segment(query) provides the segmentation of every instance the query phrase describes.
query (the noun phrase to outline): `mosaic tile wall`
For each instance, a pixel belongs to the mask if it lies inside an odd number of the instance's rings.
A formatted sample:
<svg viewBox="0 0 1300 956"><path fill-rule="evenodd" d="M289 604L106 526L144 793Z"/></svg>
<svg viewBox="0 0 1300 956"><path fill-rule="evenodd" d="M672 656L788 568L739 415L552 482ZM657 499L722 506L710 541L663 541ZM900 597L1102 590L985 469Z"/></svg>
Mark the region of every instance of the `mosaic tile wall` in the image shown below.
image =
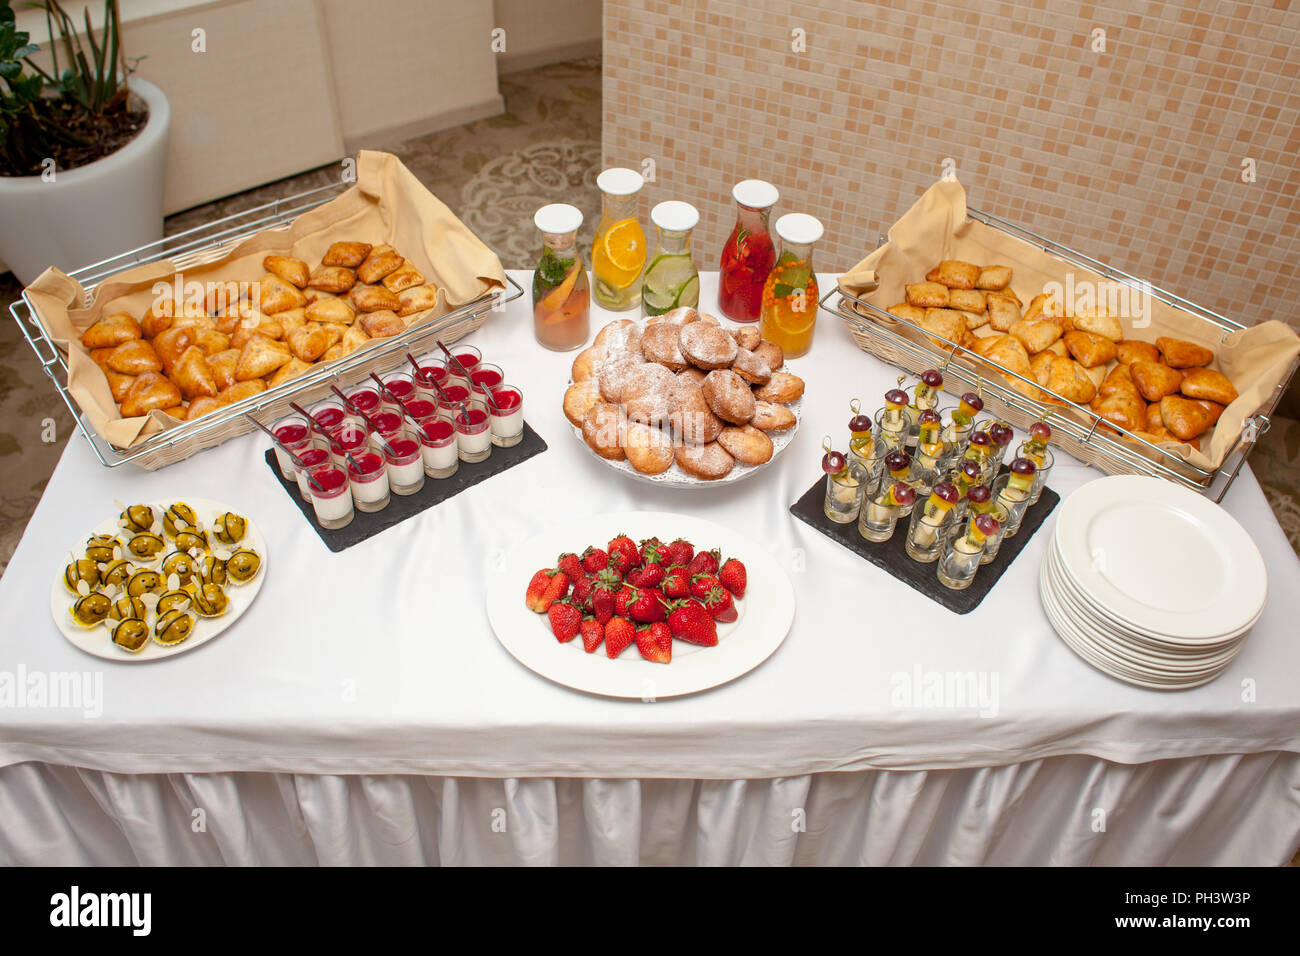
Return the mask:
<svg viewBox="0 0 1300 956"><path fill-rule="evenodd" d="M838 271L856 262L953 160L972 207L1003 217L1247 323L1276 317L1300 329L1295 289L1300 282L1300 8L1285 1L1093 3L1035 0L970 5L929 0L883 3L835 0L797 6L785 0L605 0L603 158L608 166L656 162L646 206L666 198L685 198L701 208L697 259L712 269L734 219L728 190L736 180L755 175L781 188L780 211L810 211L828 224L818 267ZM1243 181L1246 159L1253 160L1254 183Z"/></svg>

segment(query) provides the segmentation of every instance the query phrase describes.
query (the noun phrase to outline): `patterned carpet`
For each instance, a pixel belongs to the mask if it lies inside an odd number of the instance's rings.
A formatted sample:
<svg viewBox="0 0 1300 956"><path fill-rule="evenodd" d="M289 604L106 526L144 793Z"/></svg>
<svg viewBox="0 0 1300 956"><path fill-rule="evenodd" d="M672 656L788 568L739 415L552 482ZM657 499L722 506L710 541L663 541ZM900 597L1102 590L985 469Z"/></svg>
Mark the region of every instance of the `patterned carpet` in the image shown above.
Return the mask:
<svg viewBox="0 0 1300 956"><path fill-rule="evenodd" d="M539 252L532 215L541 204L558 201L577 202L590 225L599 215L599 197L593 183L600 164L601 82L600 61L592 57L500 77L507 110L502 115L403 142L371 144L394 153L498 254L507 268L532 268ZM0 325L0 575L5 568L69 436L74 433L74 422L6 308L21 291L11 274L0 275L0 306L6 310ZM1300 421L1277 416L1251 462L1296 551L1300 555ZM337 167L330 165L169 217L165 227L170 234L279 198L333 182ZM584 255L590 262L590 228L586 228Z"/></svg>

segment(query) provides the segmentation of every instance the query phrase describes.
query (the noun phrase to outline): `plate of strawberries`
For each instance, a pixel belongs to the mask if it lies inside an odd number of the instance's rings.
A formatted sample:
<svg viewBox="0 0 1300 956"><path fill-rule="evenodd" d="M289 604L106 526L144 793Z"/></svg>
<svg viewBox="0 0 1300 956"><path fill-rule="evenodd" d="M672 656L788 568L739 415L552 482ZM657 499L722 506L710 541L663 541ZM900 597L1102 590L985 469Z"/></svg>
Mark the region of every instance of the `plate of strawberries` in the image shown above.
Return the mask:
<svg viewBox="0 0 1300 956"><path fill-rule="evenodd" d="M794 595L789 578L774 558L754 542L710 521L671 513L634 512L592 516L549 529L511 550L504 573L493 576L488 589L488 616L498 640L517 660L540 675L568 687L604 696L648 700L699 692L738 678L766 660L783 643L793 621Z"/></svg>

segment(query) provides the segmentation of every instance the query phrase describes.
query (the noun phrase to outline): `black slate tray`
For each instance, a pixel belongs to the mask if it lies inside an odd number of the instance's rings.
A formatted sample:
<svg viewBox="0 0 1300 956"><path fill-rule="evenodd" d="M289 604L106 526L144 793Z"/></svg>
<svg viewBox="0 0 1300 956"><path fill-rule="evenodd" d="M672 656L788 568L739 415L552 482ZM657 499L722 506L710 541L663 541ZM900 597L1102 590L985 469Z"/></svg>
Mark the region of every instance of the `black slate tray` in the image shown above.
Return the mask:
<svg viewBox="0 0 1300 956"><path fill-rule="evenodd" d="M265 459L274 476L331 552L341 552L405 520L430 508L476 484L547 450L547 443L525 422L523 439L516 445L506 448L494 446L489 457L482 462L468 463L462 461L454 475L443 479L426 478L423 488L415 494L407 496L391 495L389 505L381 511L373 513L356 512L353 521L341 530L325 530L317 523L313 506L301 497L296 481L285 480L281 474L273 449L266 450Z"/></svg>
<svg viewBox="0 0 1300 956"><path fill-rule="evenodd" d="M896 532L887 542L869 543L858 533L856 521L845 524L833 523L824 513L825 481L823 476L789 509L796 517L944 607L958 614L965 614L977 607L1059 502L1060 496L1049 488L1044 488L1038 502L1027 510L1017 535L1003 541L996 558L987 565L981 566L970 586L962 591L945 588L937 579L936 562L925 564L916 561L906 554L905 543L909 519L900 519Z"/></svg>

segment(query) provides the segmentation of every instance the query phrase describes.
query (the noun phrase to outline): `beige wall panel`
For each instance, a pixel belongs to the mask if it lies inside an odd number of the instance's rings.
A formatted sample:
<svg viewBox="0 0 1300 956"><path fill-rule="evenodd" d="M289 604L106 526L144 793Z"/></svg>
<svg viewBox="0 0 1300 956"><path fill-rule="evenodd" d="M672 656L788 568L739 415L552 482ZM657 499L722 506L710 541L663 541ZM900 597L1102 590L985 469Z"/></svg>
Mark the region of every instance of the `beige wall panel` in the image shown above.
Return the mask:
<svg viewBox="0 0 1300 956"><path fill-rule="evenodd" d="M602 0L493 0L495 25L506 29L507 50L499 59L500 72L510 72L580 56L600 53L602 30Z"/></svg>

